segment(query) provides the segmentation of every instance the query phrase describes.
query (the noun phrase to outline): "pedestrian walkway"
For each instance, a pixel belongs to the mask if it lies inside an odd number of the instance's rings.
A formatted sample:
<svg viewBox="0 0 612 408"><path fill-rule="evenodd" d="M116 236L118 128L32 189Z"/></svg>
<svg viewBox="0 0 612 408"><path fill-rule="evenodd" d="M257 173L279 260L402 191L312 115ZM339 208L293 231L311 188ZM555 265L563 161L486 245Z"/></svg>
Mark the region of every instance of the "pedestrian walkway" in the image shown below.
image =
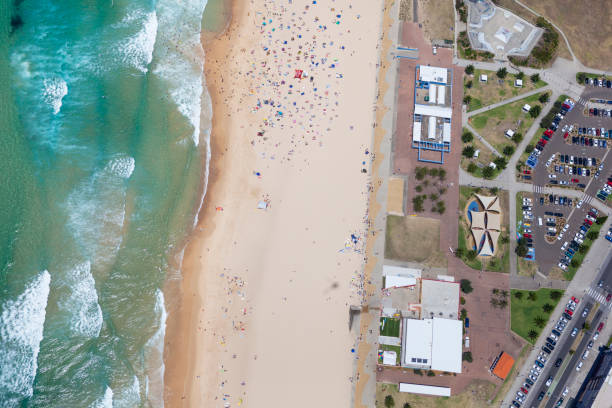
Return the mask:
<svg viewBox="0 0 612 408"><path fill-rule="evenodd" d="M379 344L389 345L394 346L400 346L401 342L399 337L383 336L382 335L378 337L378 340Z"/></svg>
<svg viewBox="0 0 612 408"><path fill-rule="evenodd" d="M545 194L545 187L543 186L535 185L534 183L533 188L533 192L537 194Z"/></svg>
<svg viewBox="0 0 612 408"><path fill-rule="evenodd" d="M598 302L603 305L607 305L610 308L612 306L612 302L607 302L606 299L606 295L602 294L599 290L596 289L591 287L587 292L592 298Z"/></svg>

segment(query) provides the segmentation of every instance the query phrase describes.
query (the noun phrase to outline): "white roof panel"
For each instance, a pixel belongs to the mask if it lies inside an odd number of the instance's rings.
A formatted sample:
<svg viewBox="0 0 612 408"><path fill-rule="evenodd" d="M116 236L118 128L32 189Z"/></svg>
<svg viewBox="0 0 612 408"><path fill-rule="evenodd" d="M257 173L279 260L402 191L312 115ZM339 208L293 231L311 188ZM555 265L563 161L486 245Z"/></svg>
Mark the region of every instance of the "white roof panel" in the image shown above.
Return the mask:
<svg viewBox="0 0 612 408"><path fill-rule="evenodd" d="M446 387L434 386L415 384L403 383L399 383L399 391L402 392L430 395L439 396L451 396L451 388Z"/></svg>
<svg viewBox="0 0 612 408"><path fill-rule="evenodd" d="M451 124L446 122L443 125L443 141L446 142L451 142Z"/></svg>
<svg viewBox="0 0 612 408"><path fill-rule="evenodd" d="M432 356L431 368L432 370L461 373L462 365L462 320L456 320L437 318L433 318L433 339L431 352Z"/></svg>
<svg viewBox="0 0 612 408"><path fill-rule="evenodd" d="M437 99L437 104L441 104L441 105L445 104L445 93L446 87L444 86L438 86Z"/></svg>
<svg viewBox="0 0 612 408"><path fill-rule="evenodd" d="M421 139L421 122L414 122L413 127L413 139L412 137L413 142L416 141L420 141Z"/></svg>
<svg viewBox="0 0 612 408"><path fill-rule="evenodd" d="M419 320L404 318L404 332L402 337L403 347L403 365L430 367L432 359L432 349L433 319Z"/></svg>
<svg viewBox="0 0 612 408"><path fill-rule="evenodd" d="M445 118L451 118L452 114L452 110L450 107L446 107L431 105L425 105L415 104L415 109L414 113L417 114L429 116L433 116Z"/></svg>
<svg viewBox="0 0 612 408"><path fill-rule="evenodd" d="M432 116L430 116L429 119L428 134L428 138L431 139L435 139L436 135L436 117Z"/></svg>
<svg viewBox="0 0 612 408"><path fill-rule="evenodd" d="M391 275L385 277L385 289L395 287L402 287L416 285L416 278L412 277Z"/></svg>
<svg viewBox="0 0 612 408"><path fill-rule="evenodd" d="M394 351L384 351L383 354L383 365L396 365L397 360L396 357L396 352Z"/></svg>
<svg viewBox="0 0 612 408"><path fill-rule="evenodd" d="M429 103L434 104L436 104L436 93L437 85L433 84L430 84L429 87Z"/></svg>
<svg viewBox="0 0 612 408"><path fill-rule="evenodd" d="M419 68L419 80L429 82L435 82L446 83L448 75L448 70L445 68L429 66L425 66L421 65Z"/></svg>
<svg viewBox="0 0 612 408"><path fill-rule="evenodd" d="M421 269L417 269L399 266L391 265L383 265L383 276L389 276L393 275L411 277L416 278L420 278L422 270Z"/></svg>

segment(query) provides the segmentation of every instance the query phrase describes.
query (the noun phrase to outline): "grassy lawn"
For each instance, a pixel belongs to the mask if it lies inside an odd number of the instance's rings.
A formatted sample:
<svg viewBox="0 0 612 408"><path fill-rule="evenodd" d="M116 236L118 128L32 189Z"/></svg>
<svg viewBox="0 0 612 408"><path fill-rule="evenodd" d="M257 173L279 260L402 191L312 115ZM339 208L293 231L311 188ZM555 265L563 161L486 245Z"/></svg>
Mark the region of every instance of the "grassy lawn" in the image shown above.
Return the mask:
<svg viewBox="0 0 612 408"><path fill-rule="evenodd" d="M461 149L467 145L473 145L474 149L480 151L478 158L467 158L462 155L460 164L461 168L468 172L469 163L474 163L477 167L471 174L476 177L483 178L482 169L490 164L496 157L490 149L475 136L471 142L467 143L462 142ZM498 168L496 168L492 178L495 178L502 171ZM463 128L463 133L469 131L467 128Z"/></svg>
<svg viewBox="0 0 612 408"><path fill-rule="evenodd" d="M487 408L491 406L489 401L496 389L496 385L492 382L481 380L473 380L464 391L451 397L437 397L408 393L400 393L397 384L377 383L376 400L376 408L385 408L384 401L386 396L391 395L395 403L395 408L402 408L405 403L409 403L412 408Z"/></svg>
<svg viewBox="0 0 612 408"><path fill-rule="evenodd" d="M523 87L519 88L514 86L516 78L516 74L508 74L505 79L501 80L497 77L495 71L475 69L472 75L464 74L464 95L469 95L471 100L467 110L472 111L530 91L547 85L547 83L541 80L536 83L532 82L526 74L523 78ZM486 74L488 79L486 83L480 81L481 74ZM468 89L467 84L472 81L472 87Z"/></svg>
<svg viewBox="0 0 612 408"><path fill-rule="evenodd" d="M536 297L535 300L529 300L528 295L532 291L511 289L511 330L532 344L534 344L537 337L532 340L529 337L529 331L534 330L538 337L542 329L535 324L534 319L539 316L543 318L547 323L551 313L544 312L543 305L547 303L551 305L554 309L558 301L551 299L550 294L556 290L544 288L534 292ZM522 298L518 299L515 293L522 293Z"/></svg>
<svg viewBox="0 0 612 408"><path fill-rule="evenodd" d="M564 277L567 281L572 280L575 274L580 267L584 259L587 255L594 241L595 240L589 240L588 236L584 238L584 242L581 247L585 247L588 249L583 254L580 250L576 252L568 269L564 273ZM599 238L599 233L607 218L608 217L600 217L605 219L600 225L597 223L593 223L587 234L592 231L596 232Z"/></svg>
<svg viewBox="0 0 612 408"><path fill-rule="evenodd" d="M502 153L505 146L511 145L515 148L517 144L507 137L505 135L506 130L511 129L518 133L525 135L527 131L531 126L535 119L521 109L526 103L532 106L541 104L538 100L541 94L536 94L522 99L479 114L471 117L468 120L475 130L494 147L498 152Z"/></svg>
<svg viewBox="0 0 612 408"><path fill-rule="evenodd" d="M401 354L401 347L399 346L381 344L380 346L379 344L379 350L384 351L395 351L396 353L396 364L400 366Z"/></svg>
<svg viewBox="0 0 612 408"><path fill-rule="evenodd" d="M440 251L439 247L440 221L436 219L412 216L403 216L388 215L387 220L385 251L385 258L413 262L421 262L433 267L446 267L447 263L445 255Z"/></svg>
<svg viewBox="0 0 612 408"><path fill-rule="evenodd" d="M380 335L384 336L395 337L400 337L400 319L388 318L380 318Z"/></svg>
<svg viewBox="0 0 612 408"><path fill-rule="evenodd" d="M485 269L489 271L509 273L510 269L509 256L509 242L503 242L503 237L508 235L508 219L509 215L508 192L503 190L498 190L495 194L491 191L487 189L472 188L467 186L460 186L459 207L460 212L458 234L458 247L463 249L464 254L473 249L473 238L470 231L468 221L465 215L467 203L477 192L484 195L498 195L502 211L502 230L497 245L497 249L494 256L488 257L477 257L473 260L469 260L466 255L462 257L462 261L468 266L474 269L479 270Z"/></svg>

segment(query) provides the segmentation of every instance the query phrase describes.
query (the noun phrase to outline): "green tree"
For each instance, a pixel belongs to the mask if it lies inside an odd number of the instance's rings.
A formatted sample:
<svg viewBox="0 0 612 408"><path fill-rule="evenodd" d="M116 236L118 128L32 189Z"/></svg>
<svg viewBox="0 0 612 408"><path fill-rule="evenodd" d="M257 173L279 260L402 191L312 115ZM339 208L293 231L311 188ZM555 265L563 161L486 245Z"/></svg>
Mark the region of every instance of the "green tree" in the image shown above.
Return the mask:
<svg viewBox="0 0 612 408"><path fill-rule="evenodd" d="M405 404L404 402L403 408L412 408L411 404L407 402Z"/></svg>
<svg viewBox="0 0 612 408"><path fill-rule="evenodd" d="M530 75L532 76L530 78L533 83L537 83L540 79L539 74L535 73L537 74Z"/></svg>
<svg viewBox="0 0 612 408"><path fill-rule="evenodd" d="M460 311L460 318L461 320L465 320L467 317L467 313L466 309L462 308Z"/></svg>
<svg viewBox="0 0 612 408"><path fill-rule="evenodd" d="M577 259L572 259L570 263L571 266L575 268L577 268L580 264Z"/></svg>
<svg viewBox="0 0 612 408"><path fill-rule="evenodd" d="M523 139L523 134L519 132L515 132L512 137L512 141L517 144L519 144Z"/></svg>
<svg viewBox="0 0 612 408"><path fill-rule="evenodd" d="M523 296L523 292L519 291L516 291L514 294L515 298L519 300L521 300Z"/></svg>
<svg viewBox="0 0 612 408"><path fill-rule="evenodd" d="M438 175L438 168L433 167L428 170L428 173L429 175L434 177Z"/></svg>
<svg viewBox="0 0 612 408"><path fill-rule="evenodd" d="M428 376L432 377L436 375L435 374L433 371L429 370L427 373L427 377Z"/></svg>
<svg viewBox="0 0 612 408"><path fill-rule="evenodd" d="M546 313L551 313L554 309L553 305L549 304L550 303L546 303L542 306L542 310Z"/></svg>
<svg viewBox="0 0 612 408"><path fill-rule="evenodd" d="M469 95L465 95L463 99L463 103L467 105L469 105L472 99L473 98Z"/></svg>
<svg viewBox="0 0 612 408"><path fill-rule="evenodd" d="M523 79L524 77L524 73L521 71L520 71L516 74L516 78L519 79Z"/></svg>
<svg viewBox="0 0 612 408"><path fill-rule="evenodd" d="M537 118L540 114L542 109L540 105L535 105L530 109L529 114L532 118Z"/></svg>
<svg viewBox="0 0 612 408"><path fill-rule="evenodd" d="M585 321L583 324L583 330L587 331L590 330L590 323Z"/></svg>
<svg viewBox="0 0 612 408"><path fill-rule="evenodd" d="M548 92L544 92L546 93L541 94L538 99L539 101L540 102L544 104L544 103L548 102L549 98L549 96Z"/></svg>
<svg viewBox="0 0 612 408"><path fill-rule="evenodd" d="M475 258L476 260L477 252L474 250L469 250L466 255L466 257L469 261L473 261Z"/></svg>
<svg viewBox="0 0 612 408"><path fill-rule="evenodd" d="M536 316L533 321L534 321L534 323L537 327L542 328L545 326L546 322L546 320L541 316Z"/></svg>
<svg viewBox="0 0 612 408"><path fill-rule="evenodd" d="M588 239L593 241L597 239L598 235L598 233L594 231L589 231L586 236Z"/></svg>
<svg viewBox="0 0 612 408"><path fill-rule="evenodd" d="M465 71L466 74L471 75L474 73L474 66L471 64L470 64L466 66Z"/></svg>
<svg viewBox="0 0 612 408"><path fill-rule="evenodd" d="M460 287L462 292L468 294L472 292L474 290L473 289L471 285L471 281L467 279L461 279L460 282Z"/></svg>
<svg viewBox="0 0 612 408"><path fill-rule="evenodd" d="M550 292L549 296L552 300L557 301L562 297L563 293L563 292L558 290L554 290Z"/></svg>
<svg viewBox="0 0 612 408"><path fill-rule="evenodd" d="M516 249L515 247L515 252L517 255L517 256L522 258L526 256L528 252L528 249L526 245L517 245Z"/></svg>
<svg viewBox="0 0 612 408"><path fill-rule="evenodd" d="M473 357L470 351L467 351L462 353L462 360L468 362L468 363L472 363L473 361Z"/></svg>
<svg viewBox="0 0 612 408"><path fill-rule="evenodd" d="M484 177L489 179L492 178L493 178L495 172L493 168L489 166L487 166L483 168L482 173Z"/></svg>
<svg viewBox="0 0 612 408"><path fill-rule="evenodd" d="M527 337L531 340L533 341L537 338L538 334L535 330L531 329L528 333Z"/></svg>
<svg viewBox="0 0 612 408"><path fill-rule="evenodd" d="M468 165L467 170L469 173L473 173L476 172L477 168L478 168L476 164L472 162L471 161Z"/></svg>
<svg viewBox="0 0 612 408"><path fill-rule="evenodd" d="M467 158L472 158L475 152L475 149L473 145L468 145L464 147L462 151L462 155Z"/></svg>
<svg viewBox="0 0 612 408"><path fill-rule="evenodd" d="M417 375L423 376L421 375L423 375L422 370L418 369L413 369L413 372Z"/></svg>
<svg viewBox="0 0 612 408"><path fill-rule="evenodd" d="M582 85L583 84L584 84L586 78L586 74L584 72L580 72L576 74L577 82Z"/></svg>
<svg viewBox="0 0 612 408"><path fill-rule="evenodd" d="M466 303L465 298L462 296L460 296L460 304L463 305Z"/></svg>
<svg viewBox="0 0 612 408"><path fill-rule="evenodd" d="M607 219L607 216L602 216L604 217L598 217L596 220L596 224L599 225L603 225Z"/></svg>
<svg viewBox="0 0 612 408"><path fill-rule="evenodd" d="M473 138L473 134L469 131L465 131L462 135L462 141L463 143L467 143L472 142Z"/></svg>
<svg viewBox="0 0 612 408"><path fill-rule="evenodd" d="M455 251L455 256L459 258L461 258L465 255L465 251L464 248L456 248Z"/></svg>
<svg viewBox="0 0 612 408"><path fill-rule="evenodd" d="M515 150L514 146L510 145L506 145L503 150L503 154L506 156L511 156L513 155Z"/></svg>
<svg viewBox="0 0 612 408"><path fill-rule="evenodd" d="M416 192L420 192L418 193L422 192L423 188L421 185L417 185L415 188Z"/></svg>
<svg viewBox="0 0 612 408"><path fill-rule="evenodd" d="M471 81L469 81L465 84L466 88L471 89L473 86L473 81L469 80Z"/></svg>
<svg viewBox="0 0 612 408"><path fill-rule="evenodd" d="M421 180L424 179L427 174L427 168L425 167L416 167L415 170L415 176L417 180Z"/></svg>
<svg viewBox="0 0 612 408"><path fill-rule="evenodd" d="M507 161L505 157L499 157L499 156L495 158L494 162L498 169L499 168L501 170L505 169L507 165Z"/></svg>
<svg viewBox="0 0 612 408"><path fill-rule="evenodd" d="M531 301L536 301L537 299L537 293L533 291L529 291L528 294L528 299Z"/></svg>
<svg viewBox="0 0 612 408"><path fill-rule="evenodd" d="M385 398L384 403L385 407L388 408L392 408L396 405L395 404L393 397L391 395L387 395Z"/></svg>
<svg viewBox="0 0 612 408"><path fill-rule="evenodd" d="M497 70L496 74L498 78L502 79L506 78L507 74L507 69L504 67L502 67Z"/></svg>
<svg viewBox="0 0 612 408"><path fill-rule="evenodd" d="M444 180L446 176L446 170L442 168L438 170L438 176L440 180Z"/></svg>

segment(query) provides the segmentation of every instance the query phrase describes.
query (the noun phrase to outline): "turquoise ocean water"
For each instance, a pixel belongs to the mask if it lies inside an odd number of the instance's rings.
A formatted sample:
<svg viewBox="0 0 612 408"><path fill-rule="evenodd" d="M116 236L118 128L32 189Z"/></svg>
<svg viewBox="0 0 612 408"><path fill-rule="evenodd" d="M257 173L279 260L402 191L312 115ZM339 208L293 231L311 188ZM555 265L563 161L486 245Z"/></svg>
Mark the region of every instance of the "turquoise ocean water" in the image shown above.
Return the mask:
<svg viewBox="0 0 612 408"><path fill-rule="evenodd" d="M202 76L203 55L199 35L205 0L0 0L0 241L0 407L152 407L163 406L163 345L167 302L162 291L166 280L178 277L182 248L202 201L208 157L209 114L203 114L210 106Z"/></svg>

